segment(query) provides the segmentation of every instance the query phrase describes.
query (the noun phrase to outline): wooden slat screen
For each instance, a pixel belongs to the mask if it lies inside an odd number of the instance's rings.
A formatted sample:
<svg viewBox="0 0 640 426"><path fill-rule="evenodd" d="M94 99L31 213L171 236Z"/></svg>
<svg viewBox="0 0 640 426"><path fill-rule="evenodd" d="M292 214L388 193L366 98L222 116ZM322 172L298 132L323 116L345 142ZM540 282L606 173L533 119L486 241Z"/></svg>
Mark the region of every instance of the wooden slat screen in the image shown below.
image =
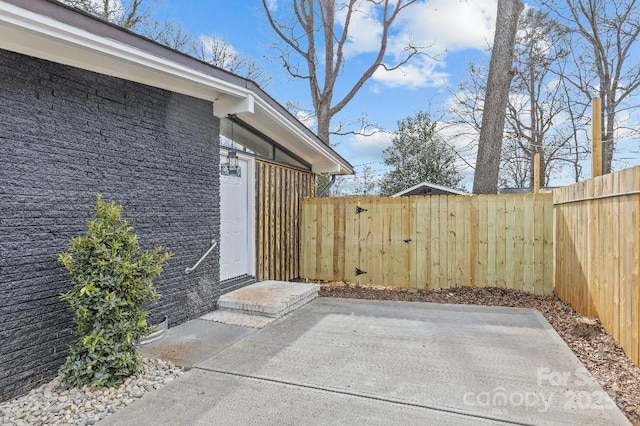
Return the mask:
<svg viewBox="0 0 640 426"><path fill-rule="evenodd" d="M311 197L315 195L315 176L311 173L264 161L256 160L256 250L257 260L256 277L257 281L266 280L289 280L299 277L299 253L300 205L302 197Z"/></svg>

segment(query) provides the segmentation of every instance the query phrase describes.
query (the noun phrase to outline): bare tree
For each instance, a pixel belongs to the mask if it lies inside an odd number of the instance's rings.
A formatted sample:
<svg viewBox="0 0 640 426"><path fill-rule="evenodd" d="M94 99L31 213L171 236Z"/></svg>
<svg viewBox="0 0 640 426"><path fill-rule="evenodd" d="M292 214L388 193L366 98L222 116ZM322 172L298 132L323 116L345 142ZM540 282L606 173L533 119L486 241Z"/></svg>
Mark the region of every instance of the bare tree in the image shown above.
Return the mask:
<svg viewBox="0 0 640 426"><path fill-rule="evenodd" d="M477 142L479 138L484 104L484 95L486 91L486 68L469 62L467 72L468 80L461 81L457 87L457 91L451 93L451 100L446 121L443 117L439 120L445 123L441 128L449 133L451 140L458 141L456 150L459 154L461 160L471 169L475 168L471 163L477 154Z"/></svg>
<svg viewBox="0 0 640 426"><path fill-rule="evenodd" d="M584 109L572 101L576 96L574 88L566 85L566 81L561 78L568 66L568 36L565 29L543 12L528 8L519 21L514 56L514 77L511 83L507 108L499 175L500 186L519 187L529 187L533 185L533 160L536 153L541 155L542 185L548 185L552 176L566 171L565 165L569 166L576 182L581 175L580 161L584 159L586 150L584 132ZM483 95L486 90L487 68L471 63L468 69L468 79L459 84L458 91L454 93L450 112L457 127L469 129L467 137L476 139L480 132L484 103Z"/></svg>
<svg viewBox="0 0 640 426"><path fill-rule="evenodd" d="M452 94L453 101L450 106L450 113L453 125L458 129L462 129L456 136L477 140L480 133L484 102L483 96L486 91L487 69L472 62L468 65L468 73L469 79L458 84L458 91ZM523 142L518 136L518 132L509 126L513 119L509 115L516 114L523 114L524 102L522 98L511 93L509 99L501 155L499 178L499 187L512 187L523 188L528 186L531 175L531 155L523 150Z"/></svg>
<svg viewBox="0 0 640 426"><path fill-rule="evenodd" d="M521 146L515 139L505 138L502 149L502 155L499 178L500 188L526 188L530 186L530 181L532 174L530 163L530 155L522 149Z"/></svg>
<svg viewBox="0 0 640 426"><path fill-rule="evenodd" d="M331 135L340 136L354 135L367 136L372 136L378 133L387 131L382 125L370 121L366 112L363 112L358 118L349 122L339 121L334 129L331 130Z"/></svg>
<svg viewBox="0 0 640 426"><path fill-rule="evenodd" d="M506 137L512 141L502 153L503 172L513 171L514 182L518 185L522 184L520 167L507 167L510 161L519 162L522 157L528 158L529 166L527 171L528 181L525 186L533 187L534 175L534 156L540 154L541 185L546 186L556 162L573 160L569 154L574 130L572 126L564 124L570 101L563 86L565 81L557 77L566 58L569 54L567 32L565 28L549 17L547 13L529 8L521 17L516 42L514 63L516 72L511 85L511 98L508 104Z"/></svg>
<svg viewBox="0 0 640 426"><path fill-rule="evenodd" d="M452 94L452 109L448 112L452 113L455 125L464 125L470 128L472 132L469 136L478 137L480 132L484 105L484 95L486 91L486 79L487 69L471 61L467 67L467 73L468 79L460 82L457 87L458 91Z"/></svg>
<svg viewBox="0 0 640 426"><path fill-rule="evenodd" d="M148 10L142 8L143 0L60 0L65 4L92 14L127 29L134 30L149 18Z"/></svg>
<svg viewBox="0 0 640 426"><path fill-rule="evenodd" d="M482 194L497 193L501 149L510 83L514 73L512 69L512 60L519 16L524 7L520 0L498 0L496 28L489 69L482 121L474 179L473 192Z"/></svg>
<svg viewBox="0 0 640 426"><path fill-rule="evenodd" d="M196 57L203 61L241 76L254 81L263 87L269 83L270 78L256 61L241 54L233 48L231 44L219 37L200 36L198 39L194 39L193 35L185 30L181 23L169 20L163 21L154 20L148 9L143 6L144 0L62 0L66 5L85 11L124 28L131 30L171 48Z"/></svg>
<svg viewBox="0 0 640 426"><path fill-rule="evenodd" d="M191 34L186 31L181 23L168 20L164 21L157 21L153 19L148 9L143 4L145 0L60 0L70 6L84 11L112 23L145 36L173 49L189 53L193 43Z"/></svg>
<svg viewBox="0 0 640 426"><path fill-rule="evenodd" d="M634 51L637 47L637 41L640 34L640 0L619 0L613 1L591 0L544 0L541 2L555 12L578 37L574 46L574 57L576 65L573 74L564 76L582 92L585 100L589 101L593 95L602 97L603 111L602 115L603 127L602 137L603 143L603 173L611 173L614 154L616 123L616 117L622 106L640 85L640 61ZM581 49L577 44L581 39L585 47Z"/></svg>
<svg viewBox="0 0 640 426"><path fill-rule="evenodd" d="M262 0L263 5L269 24L283 43L280 47L280 57L286 70L292 77L307 80L317 121L317 131L319 138L329 145L332 118L348 104L368 79L381 67L387 70L393 70L407 63L419 51L415 46L407 45L403 56L394 64L385 64L384 60L387 52L388 40L391 27L401 12L418 0L338 0L338 4L333 0L294 0L289 10L293 10L293 20L279 19L269 5L269 1ZM357 79L349 84L345 93L334 100L336 84L346 65L345 46L351 36L352 17L366 4L373 7L378 12L381 29L379 49L369 64L365 66ZM299 66L297 59L302 59L304 70Z"/></svg>
<svg viewBox="0 0 640 426"><path fill-rule="evenodd" d="M166 21L154 21L144 25L140 32L144 36L154 40L161 44L176 50L187 53L191 52L194 41L192 35L184 29L183 23L168 20Z"/></svg>
<svg viewBox="0 0 640 426"><path fill-rule="evenodd" d="M259 63L237 51L232 45L221 37L213 36L200 36L200 38L192 43L191 51L199 59L212 65L223 69L251 80L264 87L267 86L271 79Z"/></svg>
<svg viewBox="0 0 640 426"><path fill-rule="evenodd" d="M355 186L353 190L351 195L355 195L370 196L376 195L377 183L375 173L370 165L364 165L361 172L355 176Z"/></svg>

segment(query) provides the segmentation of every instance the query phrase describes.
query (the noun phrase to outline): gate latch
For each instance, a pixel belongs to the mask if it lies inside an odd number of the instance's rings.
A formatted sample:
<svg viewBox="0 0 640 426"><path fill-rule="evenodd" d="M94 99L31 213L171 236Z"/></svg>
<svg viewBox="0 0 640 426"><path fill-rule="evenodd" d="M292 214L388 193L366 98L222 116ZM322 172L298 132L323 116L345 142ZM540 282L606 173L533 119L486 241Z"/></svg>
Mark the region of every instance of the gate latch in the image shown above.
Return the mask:
<svg viewBox="0 0 640 426"><path fill-rule="evenodd" d="M355 209L356 214L360 214L360 213L368 211L368 210L359 206L356 206L356 211Z"/></svg>
<svg viewBox="0 0 640 426"><path fill-rule="evenodd" d="M364 274L368 273L367 272L362 270L359 268L355 268L355 275L358 276Z"/></svg>

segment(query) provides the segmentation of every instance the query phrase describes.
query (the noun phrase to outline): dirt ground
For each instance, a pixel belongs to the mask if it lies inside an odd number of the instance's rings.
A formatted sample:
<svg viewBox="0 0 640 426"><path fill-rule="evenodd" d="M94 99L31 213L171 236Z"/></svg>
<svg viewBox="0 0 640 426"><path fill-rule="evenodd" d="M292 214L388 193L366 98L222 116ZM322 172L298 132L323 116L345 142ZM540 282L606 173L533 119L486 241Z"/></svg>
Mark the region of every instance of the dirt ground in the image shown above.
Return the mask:
<svg viewBox="0 0 640 426"><path fill-rule="evenodd" d="M321 285L320 296L377 300L387 300L481 305L532 308L540 311L590 372L614 400L633 425L640 425L640 368L634 365L624 353L622 349L604 329L599 321L585 318L575 312L570 306L565 304L555 296L538 296L520 291L497 288L477 288L463 287L440 290L399 289L383 287L354 286L341 283L335 283Z"/></svg>

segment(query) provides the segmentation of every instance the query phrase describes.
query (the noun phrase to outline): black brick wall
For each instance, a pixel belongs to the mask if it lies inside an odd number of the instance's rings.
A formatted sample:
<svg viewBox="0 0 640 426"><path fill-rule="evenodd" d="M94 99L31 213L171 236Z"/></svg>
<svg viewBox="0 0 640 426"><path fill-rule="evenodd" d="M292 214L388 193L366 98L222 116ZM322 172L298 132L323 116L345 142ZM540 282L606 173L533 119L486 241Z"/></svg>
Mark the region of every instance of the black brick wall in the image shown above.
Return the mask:
<svg viewBox="0 0 640 426"><path fill-rule="evenodd" d="M219 294L219 254L217 250L191 275L184 275L184 269L194 264L219 235L219 121L213 116L211 103L139 84L0 50L0 400L23 393L53 376L66 355L67 345L73 338L72 312L58 297L70 287L70 280L57 261L57 254L65 250L70 238L84 233L86 220L92 219L96 192L101 192L106 200L124 205L123 215L134 227L145 250L159 244L175 253L155 283L162 299L151 310L152 319L167 314L172 326L213 310Z"/></svg>

